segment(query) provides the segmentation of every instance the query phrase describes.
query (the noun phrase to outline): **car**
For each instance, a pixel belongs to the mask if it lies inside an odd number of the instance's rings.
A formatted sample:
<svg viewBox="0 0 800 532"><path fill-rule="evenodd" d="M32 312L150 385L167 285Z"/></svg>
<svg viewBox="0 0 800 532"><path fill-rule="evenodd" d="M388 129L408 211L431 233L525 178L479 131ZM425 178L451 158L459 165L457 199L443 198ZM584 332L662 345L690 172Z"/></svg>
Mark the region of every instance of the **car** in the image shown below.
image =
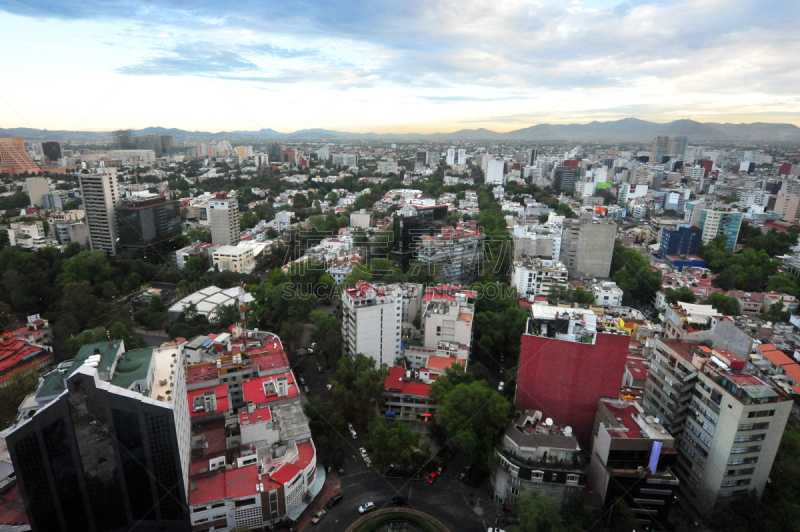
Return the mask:
<svg viewBox="0 0 800 532"><path fill-rule="evenodd" d="M364 459L367 466L368 467L372 467L372 463L369 457L365 457Z"/></svg>
<svg viewBox="0 0 800 532"><path fill-rule="evenodd" d="M354 430L354 428L352 424L353 423L348 423L347 425L349 430L352 431Z"/></svg>
<svg viewBox="0 0 800 532"><path fill-rule="evenodd" d="M428 475L428 480L426 481L430 484L433 484L438 476L439 476L439 473L435 472L433 472Z"/></svg>
<svg viewBox="0 0 800 532"><path fill-rule="evenodd" d="M312 524L316 524L323 518L327 511L323 510L319 510L318 512L314 514L311 520Z"/></svg>
<svg viewBox="0 0 800 532"><path fill-rule="evenodd" d="M499 384L498 389L499 392L503 392L504 390L504 383L502 380Z"/></svg>
<svg viewBox="0 0 800 532"><path fill-rule="evenodd" d="M445 470L446 469L446 465L444 462L440 462L437 467L437 470L436 470L439 476L441 476Z"/></svg>
<svg viewBox="0 0 800 532"><path fill-rule="evenodd" d="M310 393L309 392L309 390L308 386L303 386L303 389L306 394Z"/></svg>
<svg viewBox="0 0 800 532"><path fill-rule="evenodd" d="M317 344L315 343L317 342L312 342L310 345L311 348L315 348Z"/></svg>
<svg viewBox="0 0 800 532"><path fill-rule="evenodd" d="M322 371L323 371L321 366L318 365L317 367L318 373L322 373Z"/></svg>
<svg viewBox="0 0 800 532"><path fill-rule="evenodd" d="M350 431L353 440L357 439L357 433L353 430Z"/></svg>
<svg viewBox="0 0 800 532"><path fill-rule="evenodd" d="M337 494L332 497L332 498L328 500L327 505L328 508L331 508L336 505L340 503L343 499L341 494Z"/></svg>
<svg viewBox="0 0 800 532"><path fill-rule="evenodd" d="M403 497L401 496L396 496L392 498L391 498L389 502L391 505L398 506L407 506L408 504L407 500Z"/></svg>
<svg viewBox="0 0 800 532"><path fill-rule="evenodd" d="M337 462L336 464L336 468L338 473L340 476L345 474L345 471L342 464Z"/></svg>
<svg viewBox="0 0 800 532"><path fill-rule="evenodd" d="M490 527L487 530L487 532L506 532L503 530L498 528Z"/></svg>
<svg viewBox="0 0 800 532"><path fill-rule="evenodd" d="M362 447L358 449L361 454L362 458L367 458L368 454L365 448Z"/></svg>
<svg viewBox="0 0 800 532"><path fill-rule="evenodd" d="M304 376L299 376L299 380L300 384L305 385L305 381L303 377Z"/></svg>
<svg viewBox="0 0 800 532"><path fill-rule="evenodd" d="M358 507L358 511L361 515L362 514L368 513L374 511L376 508L374 503L372 502L368 502L363 505Z"/></svg>
<svg viewBox="0 0 800 532"><path fill-rule="evenodd" d="M327 384L326 387L330 392L332 390L332 386L331 384Z"/></svg>
<svg viewBox="0 0 800 532"><path fill-rule="evenodd" d="M458 476L458 481L463 482L466 480L468 473L469 468L464 466Z"/></svg>

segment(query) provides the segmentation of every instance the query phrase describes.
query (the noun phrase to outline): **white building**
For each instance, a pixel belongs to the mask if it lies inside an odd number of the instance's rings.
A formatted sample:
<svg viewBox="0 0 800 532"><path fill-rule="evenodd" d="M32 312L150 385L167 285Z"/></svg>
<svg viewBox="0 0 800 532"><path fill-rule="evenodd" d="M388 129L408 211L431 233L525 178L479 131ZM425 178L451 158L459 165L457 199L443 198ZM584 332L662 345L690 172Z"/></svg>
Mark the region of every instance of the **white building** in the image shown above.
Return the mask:
<svg viewBox="0 0 800 532"><path fill-rule="evenodd" d="M506 177L504 173L505 161L499 157L488 160L485 181L485 185L494 184L500 184L504 185Z"/></svg>
<svg viewBox="0 0 800 532"><path fill-rule="evenodd" d="M85 220L89 230L89 241L91 249L95 251L102 251L112 255L116 254L117 231L115 209L121 198L116 175L81 174L80 179L80 186L85 208Z"/></svg>
<svg viewBox="0 0 800 532"><path fill-rule="evenodd" d="M398 166L395 159L390 159L385 161L379 161L378 166L378 171L382 174L390 174L392 173L397 174L398 170Z"/></svg>
<svg viewBox="0 0 800 532"><path fill-rule="evenodd" d="M346 351L352 354L360 353L374 359L379 367L382 364L392 365L401 354L402 298L400 294L388 293L381 289L377 289L366 283L358 283L356 287L345 290L342 294L343 314L342 336Z"/></svg>
<svg viewBox="0 0 800 532"><path fill-rule="evenodd" d="M350 214L350 227L358 227L360 228L367 229L371 226L370 225L371 214L365 210L361 210Z"/></svg>
<svg viewBox="0 0 800 532"><path fill-rule="evenodd" d="M349 153L340 153L338 154L333 154L332 159L332 163L335 165L340 165L350 167L357 166L358 158L357 154Z"/></svg>
<svg viewBox="0 0 800 532"><path fill-rule="evenodd" d="M536 258L513 262L512 278L519 297L530 300L537 296L548 296L553 287L568 289L568 271L565 265L559 261Z"/></svg>
<svg viewBox="0 0 800 532"><path fill-rule="evenodd" d="M216 244L232 246L237 244L240 239L240 217L239 213L238 202L236 198L230 198L225 194L218 194L216 198L208 201L208 218L210 223L212 236L212 242Z"/></svg>
<svg viewBox="0 0 800 532"><path fill-rule="evenodd" d="M457 153L458 153L457 164L460 165L465 165L466 163L466 150L464 149L459 149Z"/></svg>
<svg viewBox="0 0 800 532"><path fill-rule="evenodd" d="M591 290L595 296L595 303L600 306L621 306L622 304L623 291L612 281L598 282L592 286Z"/></svg>
<svg viewBox="0 0 800 532"><path fill-rule="evenodd" d="M226 245L227 246L221 246L213 251L213 266L221 271L227 271L237 273L251 273L255 268L255 259L252 247L242 247Z"/></svg>
<svg viewBox="0 0 800 532"><path fill-rule="evenodd" d="M446 160L446 164L451 165L455 164L455 149L451 148L450 147L447 151Z"/></svg>

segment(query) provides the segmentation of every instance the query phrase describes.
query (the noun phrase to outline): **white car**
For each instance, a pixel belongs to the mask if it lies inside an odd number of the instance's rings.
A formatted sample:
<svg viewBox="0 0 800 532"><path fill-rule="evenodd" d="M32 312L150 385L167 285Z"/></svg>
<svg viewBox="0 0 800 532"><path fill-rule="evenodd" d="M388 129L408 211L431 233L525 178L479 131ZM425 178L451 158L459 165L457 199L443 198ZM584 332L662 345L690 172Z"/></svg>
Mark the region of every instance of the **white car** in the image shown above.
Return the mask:
<svg viewBox="0 0 800 532"><path fill-rule="evenodd" d="M363 448L359 448L362 458L366 459L368 455L366 449L362 447Z"/></svg>
<svg viewBox="0 0 800 532"><path fill-rule="evenodd" d="M353 440L357 439L357 433L353 430L350 431Z"/></svg>
<svg viewBox="0 0 800 532"><path fill-rule="evenodd" d="M353 423L348 423L347 426L348 426L348 430L353 431L354 429L353 425L351 424Z"/></svg>
<svg viewBox="0 0 800 532"><path fill-rule="evenodd" d="M504 530L497 528L488 527L487 532L505 532Z"/></svg>
<svg viewBox="0 0 800 532"><path fill-rule="evenodd" d="M499 384L498 389L499 392L503 392L504 390L504 383L502 380ZM503 531L498 531L501 532Z"/></svg>
<svg viewBox="0 0 800 532"><path fill-rule="evenodd" d="M330 392L332 390L332 386L331 384L327 384L326 387Z"/></svg>
<svg viewBox="0 0 800 532"><path fill-rule="evenodd" d="M358 513L363 514L368 513L374 511L376 508L373 502L368 502L358 508Z"/></svg>

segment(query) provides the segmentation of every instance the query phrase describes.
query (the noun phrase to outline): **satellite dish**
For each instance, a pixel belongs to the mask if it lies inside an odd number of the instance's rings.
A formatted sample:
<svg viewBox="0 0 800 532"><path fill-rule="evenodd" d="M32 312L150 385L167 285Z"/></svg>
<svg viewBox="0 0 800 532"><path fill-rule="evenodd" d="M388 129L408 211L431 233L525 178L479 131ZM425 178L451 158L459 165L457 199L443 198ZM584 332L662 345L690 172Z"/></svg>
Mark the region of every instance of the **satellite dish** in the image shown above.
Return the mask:
<svg viewBox="0 0 800 532"><path fill-rule="evenodd" d="M552 418L548 418L550 417L546 418L545 423L547 426L551 426L553 425L553 421Z"/></svg>
<svg viewBox="0 0 800 532"><path fill-rule="evenodd" d="M660 423L660 419L659 418L655 418L654 421L654 423L658 424Z"/></svg>
<svg viewBox="0 0 800 532"><path fill-rule="evenodd" d="M564 430L564 434L567 436L572 436L572 429L570 426L566 426Z"/></svg>

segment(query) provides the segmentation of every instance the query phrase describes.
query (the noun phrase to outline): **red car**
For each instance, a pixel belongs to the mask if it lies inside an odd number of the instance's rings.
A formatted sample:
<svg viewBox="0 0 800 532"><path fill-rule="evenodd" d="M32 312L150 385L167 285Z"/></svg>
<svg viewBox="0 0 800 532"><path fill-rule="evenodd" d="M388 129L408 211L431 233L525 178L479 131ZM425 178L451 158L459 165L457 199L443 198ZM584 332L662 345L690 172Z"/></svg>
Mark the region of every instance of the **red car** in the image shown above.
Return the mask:
<svg viewBox="0 0 800 532"><path fill-rule="evenodd" d="M433 472L429 474L427 482L430 484L433 484L435 480L439 475L439 473L437 472Z"/></svg>

